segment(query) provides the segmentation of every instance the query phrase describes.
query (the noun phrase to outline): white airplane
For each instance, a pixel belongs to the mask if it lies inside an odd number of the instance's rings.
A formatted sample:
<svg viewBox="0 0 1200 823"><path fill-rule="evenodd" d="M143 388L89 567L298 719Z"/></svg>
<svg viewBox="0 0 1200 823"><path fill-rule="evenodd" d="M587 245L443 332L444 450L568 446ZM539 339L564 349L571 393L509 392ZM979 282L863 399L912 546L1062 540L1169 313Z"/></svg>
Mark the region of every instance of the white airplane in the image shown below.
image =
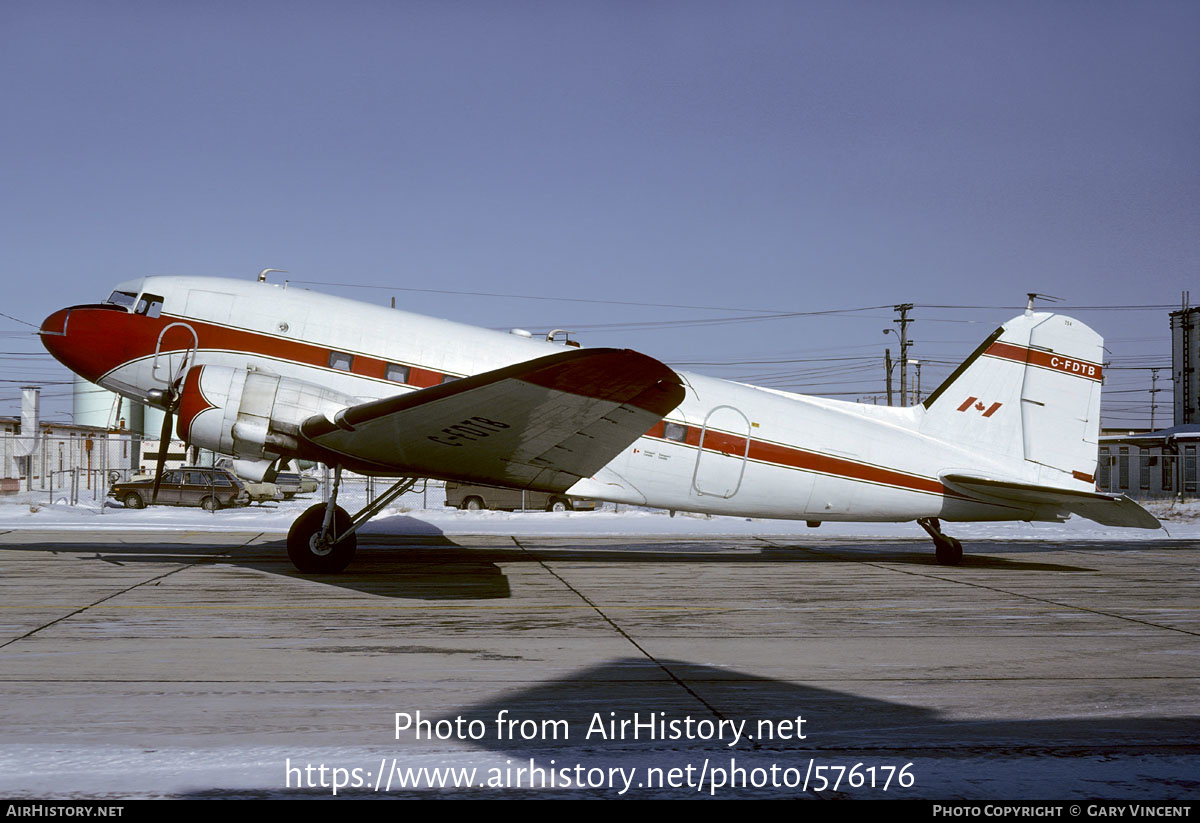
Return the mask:
<svg viewBox="0 0 1200 823"><path fill-rule="evenodd" d="M288 535L288 554L301 572L340 572L355 555L357 529L422 477L510 486L676 510L809 521L914 521L932 536L939 564L961 562L962 543L942 532L939 521L1060 521L1072 513L1108 525L1158 529L1158 521L1127 496L1096 493L1103 340L1077 319L1029 310L995 330L921 405L903 408L848 403L683 373L631 350L581 348L408 313L265 281L265 271L257 280L154 276L120 283L105 302L60 309L45 320L39 332L47 349L71 370L109 390L167 410L163 439L177 413L179 435L191 444L238 459L241 473L261 476L280 458L322 461L336 468L330 502L313 506L296 520ZM399 479L386 494L352 517L336 503L342 469Z"/></svg>

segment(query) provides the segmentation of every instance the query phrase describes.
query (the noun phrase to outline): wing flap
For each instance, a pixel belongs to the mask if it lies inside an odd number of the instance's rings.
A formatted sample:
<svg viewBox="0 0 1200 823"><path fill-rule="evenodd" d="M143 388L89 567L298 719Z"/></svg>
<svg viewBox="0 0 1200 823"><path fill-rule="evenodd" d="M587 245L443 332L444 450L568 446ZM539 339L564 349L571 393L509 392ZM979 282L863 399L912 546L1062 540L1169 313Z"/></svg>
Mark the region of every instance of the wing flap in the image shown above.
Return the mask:
<svg viewBox="0 0 1200 823"><path fill-rule="evenodd" d="M380 473L405 473L559 492L595 473L682 401L684 390L676 374L658 361L630 350L575 349L396 397L360 404L341 411L332 419L319 414L308 419L299 428L304 439L352 468Z"/></svg>
<svg viewBox="0 0 1200 823"><path fill-rule="evenodd" d="M956 473L946 473L939 478L948 486L972 496L1026 504L1057 506L1070 512L1107 526L1156 529L1161 527L1160 521L1127 496L1043 486Z"/></svg>

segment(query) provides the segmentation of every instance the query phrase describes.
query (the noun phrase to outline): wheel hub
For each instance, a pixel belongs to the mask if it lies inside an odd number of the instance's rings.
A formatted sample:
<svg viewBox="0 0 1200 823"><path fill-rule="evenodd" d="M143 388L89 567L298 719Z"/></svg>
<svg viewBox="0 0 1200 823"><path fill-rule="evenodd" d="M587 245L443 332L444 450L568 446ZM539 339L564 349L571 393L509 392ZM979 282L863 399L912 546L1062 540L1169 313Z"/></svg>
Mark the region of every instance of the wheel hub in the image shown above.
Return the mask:
<svg viewBox="0 0 1200 823"><path fill-rule="evenodd" d="M317 532L309 539L309 547L312 554L323 557L329 555L333 549L333 544L322 532Z"/></svg>

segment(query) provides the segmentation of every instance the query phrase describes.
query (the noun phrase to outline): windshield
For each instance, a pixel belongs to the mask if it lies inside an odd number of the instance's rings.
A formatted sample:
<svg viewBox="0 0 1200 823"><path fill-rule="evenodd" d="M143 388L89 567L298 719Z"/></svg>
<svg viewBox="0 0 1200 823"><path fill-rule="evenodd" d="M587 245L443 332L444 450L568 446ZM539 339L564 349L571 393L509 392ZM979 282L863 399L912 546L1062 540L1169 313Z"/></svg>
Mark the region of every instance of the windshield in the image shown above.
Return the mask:
<svg viewBox="0 0 1200 823"><path fill-rule="evenodd" d="M123 307L127 310L131 309L135 304L137 296L136 293L117 291L113 291L105 302Z"/></svg>

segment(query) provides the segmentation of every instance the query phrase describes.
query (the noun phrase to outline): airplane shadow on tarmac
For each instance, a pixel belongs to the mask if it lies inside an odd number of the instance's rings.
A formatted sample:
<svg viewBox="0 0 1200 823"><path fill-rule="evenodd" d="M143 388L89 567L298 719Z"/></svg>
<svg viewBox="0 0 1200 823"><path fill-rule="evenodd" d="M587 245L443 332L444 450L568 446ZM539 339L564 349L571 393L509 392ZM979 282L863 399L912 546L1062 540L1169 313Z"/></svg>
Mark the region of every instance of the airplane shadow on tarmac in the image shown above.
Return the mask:
<svg viewBox="0 0 1200 823"><path fill-rule="evenodd" d="M934 708L764 677L681 659L618 658L448 714L418 713L420 706L395 706L405 715L397 732L399 768L471 763L470 748L507 756L504 789L481 786L498 760L480 758L476 783L460 789L341 790L339 797L509 797L618 796L606 783L611 769L622 768L644 783L649 769L678 770L681 781L690 765L693 785L632 786L624 797L709 797L709 786L698 793L694 785L704 763L710 775L740 765L749 779L765 779L772 765L781 781L790 776L792 784L714 790L716 797L989 798L1149 797L1159 801L1194 797L1200 723L1198 716L1019 719L956 719ZM888 792L843 784L839 791L803 792L800 785L811 759L819 765L872 767L881 787L888 765L898 770L909 762L914 780L907 791L894 780ZM330 797L328 787L260 791L212 789L191 796ZM513 791L516 768L541 767L536 790ZM566 769L584 788L551 783L550 772ZM445 741L467 744L467 754L447 755ZM643 725L634 738L634 714ZM732 730L744 720L738 739Z"/></svg>

